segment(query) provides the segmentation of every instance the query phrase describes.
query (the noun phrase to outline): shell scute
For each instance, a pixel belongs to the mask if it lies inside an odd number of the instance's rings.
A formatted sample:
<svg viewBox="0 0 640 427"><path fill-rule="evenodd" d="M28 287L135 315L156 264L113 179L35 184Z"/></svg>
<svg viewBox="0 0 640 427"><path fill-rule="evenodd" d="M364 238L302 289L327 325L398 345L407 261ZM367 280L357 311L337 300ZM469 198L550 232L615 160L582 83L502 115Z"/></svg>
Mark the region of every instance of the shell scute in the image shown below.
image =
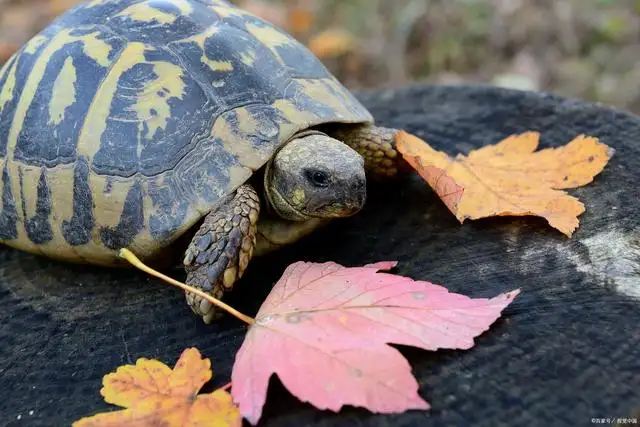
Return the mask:
<svg viewBox="0 0 640 427"><path fill-rule="evenodd" d="M24 89L20 94L16 105L7 137L9 155L25 164L52 167L56 165L75 161L83 122L91 112L91 106L96 90L109 73L109 67L113 59L124 47L124 42L113 34L97 29L91 31L62 31L46 43L30 69L28 64L18 71L28 73L28 77L24 83Z"/></svg>
<svg viewBox="0 0 640 427"><path fill-rule="evenodd" d="M10 241L17 238L18 236L17 222L18 216L12 189L11 180L8 170L5 166L2 171L2 209L0 212L0 240L6 240Z"/></svg>
<svg viewBox="0 0 640 427"><path fill-rule="evenodd" d="M273 55L262 43L241 29L234 27L219 27L214 25L206 32L196 37L175 42L170 45L172 50L182 57L184 63L190 64L212 99L215 99L222 112L251 103L271 104L283 92L290 80L290 76Z"/></svg>
<svg viewBox="0 0 640 427"><path fill-rule="evenodd" d="M106 248L116 251L122 248L129 247L138 234L141 232L145 222L143 206L143 189L141 183L136 180L131 186L127 193L123 208L118 222L115 227L104 226L100 227L100 237L103 244Z"/></svg>
<svg viewBox="0 0 640 427"><path fill-rule="evenodd" d="M95 123L91 137L99 137L100 144L87 143L87 151L96 148L92 169L98 174L128 177L138 173L149 177L171 169L193 146L204 125L210 122L214 113L208 96L174 56L169 52L136 44L129 44L130 55L124 56L112 69L108 79L103 84L100 96L94 100L91 118Z"/></svg>
<svg viewBox="0 0 640 427"><path fill-rule="evenodd" d="M26 211L23 213L27 220L25 224L25 228L27 235L32 242L37 245L41 245L47 243L53 239L53 233L50 221L50 216L52 208L52 204L51 195L47 179L46 169L42 168L38 182L36 194L37 196L35 212L33 216L29 217Z"/></svg>
<svg viewBox="0 0 640 427"><path fill-rule="evenodd" d="M92 231L95 225L95 217L93 213L93 209L87 209L86 206L93 206L93 198L89 184L89 166L86 158L80 157L76 163L73 174L73 187L72 214L71 218L62 220L61 231L66 242L72 246L80 246L88 243L91 237Z"/></svg>
<svg viewBox="0 0 640 427"><path fill-rule="evenodd" d="M159 178L149 182L147 190L153 206L152 211L149 216L149 228L151 237L159 242L171 241L172 238L184 224L189 210L190 202L190 198L184 196L183 190L179 185L172 170Z"/></svg>

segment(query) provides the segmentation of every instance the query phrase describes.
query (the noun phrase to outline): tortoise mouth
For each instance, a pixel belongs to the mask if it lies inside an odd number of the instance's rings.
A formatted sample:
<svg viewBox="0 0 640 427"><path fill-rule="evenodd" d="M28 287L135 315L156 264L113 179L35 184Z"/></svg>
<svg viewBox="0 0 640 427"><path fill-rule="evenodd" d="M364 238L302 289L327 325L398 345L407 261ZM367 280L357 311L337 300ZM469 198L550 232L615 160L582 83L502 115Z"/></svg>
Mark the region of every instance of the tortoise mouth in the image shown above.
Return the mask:
<svg viewBox="0 0 640 427"><path fill-rule="evenodd" d="M307 216L317 218L336 218L353 216L361 211L365 204L366 200L366 193L359 193L346 200L337 202L326 202L317 204L310 203L307 207L311 209L303 211Z"/></svg>
<svg viewBox="0 0 640 427"><path fill-rule="evenodd" d="M275 205L276 212L281 216L286 217L282 211L282 204L286 207L286 212L293 212L300 220L305 221L311 219L325 219L349 217L355 215L361 211L365 203L366 197L364 194L355 195L352 200L347 200L339 202L310 203L303 208L293 206L279 191L276 187L273 190L280 202L280 209Z"/></svg>
<svg viewBox="0 0 640 427"><path fill-rule="evenodd" d="M277 188L271 188L268 197L272 208L277 214L286 219L298 221L306 221L312 219L324 219L348 217L356 214L362 210L365 202L365 196L360 196L349 201L341 202L329 202L314 206L312 211L295 207L279 192Z"/></svg>

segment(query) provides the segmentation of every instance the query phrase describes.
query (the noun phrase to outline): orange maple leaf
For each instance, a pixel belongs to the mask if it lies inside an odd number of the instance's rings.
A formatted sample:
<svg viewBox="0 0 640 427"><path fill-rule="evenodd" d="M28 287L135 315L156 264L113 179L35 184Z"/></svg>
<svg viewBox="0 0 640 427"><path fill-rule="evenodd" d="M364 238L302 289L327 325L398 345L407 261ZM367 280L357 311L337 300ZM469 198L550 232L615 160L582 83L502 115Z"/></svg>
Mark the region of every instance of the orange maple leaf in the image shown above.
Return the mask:
<svg viewBox="0 0 640 427"><path fill-rule="evenodd" d="M211 393L198 395L198 391L212 376L210 359L202 359L198 349L190 348L183 352L173 370L161 362L144 358L138 359L135 365L124 365L104 377L101 393L107 402L127 409L99 414L84 418L74 423L72 427L88 427L127 426L135 427L154 426L174 427L197 426L229 427L241 426L241 416L229 393L222 388Z"/></svg>
<svg viewBox="0 0 640 427"><path fill-rule="evenodd" d="M424 141L401 130L397 135L397 146L400 153L434 190L461 223L468 219L476 219L494 216L518 216L531 215L545 218L550 225L570 237L579 225L578 217L586 209L580 201L561 190L585 185L592 182L593 178L602 171L614 153L613 149L599 142L597 138L580 135L564 146L535 151L538 146L540 133L528 132L508 137L495 145L490 145L474 151L466 156L460 154L453 158L442 152L435 150Z"/></svg>

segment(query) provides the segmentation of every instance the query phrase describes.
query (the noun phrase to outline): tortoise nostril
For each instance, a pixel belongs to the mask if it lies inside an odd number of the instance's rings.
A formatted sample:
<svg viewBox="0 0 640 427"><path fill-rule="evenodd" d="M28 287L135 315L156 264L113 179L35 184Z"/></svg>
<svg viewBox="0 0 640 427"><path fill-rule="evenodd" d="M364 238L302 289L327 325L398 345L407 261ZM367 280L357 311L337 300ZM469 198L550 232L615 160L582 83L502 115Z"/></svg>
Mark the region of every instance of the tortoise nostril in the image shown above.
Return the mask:
<svg viewBox="0 0 640 427"><path fill-rule="evenodd" d="M365 187L365 180L361 178L357 178L352 185L352 189L355 190L359 191L364 189Z"/></svg>

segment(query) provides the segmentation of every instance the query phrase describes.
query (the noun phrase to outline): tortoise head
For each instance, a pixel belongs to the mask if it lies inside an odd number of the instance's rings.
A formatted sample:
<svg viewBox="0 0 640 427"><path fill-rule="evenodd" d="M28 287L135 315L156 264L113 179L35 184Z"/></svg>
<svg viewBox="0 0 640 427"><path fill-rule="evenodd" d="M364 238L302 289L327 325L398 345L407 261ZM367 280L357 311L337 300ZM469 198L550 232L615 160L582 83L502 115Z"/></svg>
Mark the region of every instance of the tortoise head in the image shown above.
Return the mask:
<svg viewBox="0 0 640 427"><path fill-rule="evenodd" d="M334 218L351 216L360 211L366 201L366 178L363 157L345 143L321 133L303 133L294 138L278 151L267 167L265 178L265 194L273 210L282 218L295 221L303 221L313 218Z"/></svg>

